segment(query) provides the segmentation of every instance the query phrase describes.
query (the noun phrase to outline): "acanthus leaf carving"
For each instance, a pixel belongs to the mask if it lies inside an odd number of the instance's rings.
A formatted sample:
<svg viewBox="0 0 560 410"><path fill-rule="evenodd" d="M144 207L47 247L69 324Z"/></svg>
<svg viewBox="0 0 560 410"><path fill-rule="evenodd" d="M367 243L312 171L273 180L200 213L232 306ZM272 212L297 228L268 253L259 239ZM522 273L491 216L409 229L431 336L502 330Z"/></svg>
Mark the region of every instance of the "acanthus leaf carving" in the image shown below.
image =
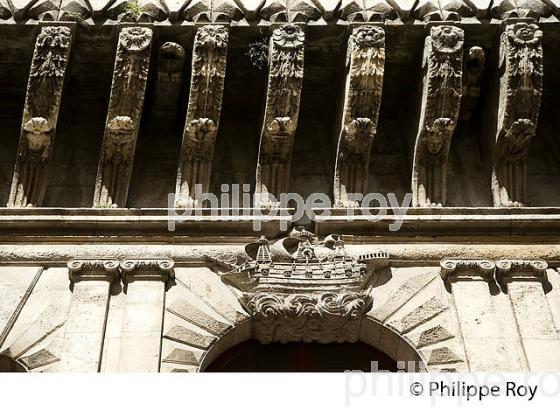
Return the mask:
<svg viewBox="0 0 560 410"><path fill-rule="evenodd" d="M348 198L349 194L365 194L367 190L370 157L373 140L376 132L380 108L383 83L385 56L385 34L382 27L370 25L365 25L355 29L349 38L347 53L347 61L348 71L346 81L342 126L339 137L335 169L334 186L334 194L335 206L340 207L356 206L358 204Z"/></svg>
<svg viewBox="0 0 560 410"><path fill-rule="evenodd" d="M543 79L543 67L542 32L535 23L518 22L506 25L502 34L500 49L502 75L500 79L500 91L498 111L498 124L492 176L492 193L495 207L512 206L524 206L526 191L526 158L529 144L536 131L542 93Z"/></svg>
<svg viewBox="0 0 560 410"><path fill-rule="evenodd" d="M371 288L375 269L388 266L388 255L384 252L376 252L362 255L358 258L350 255L345 248L342 238L338 235L331 235L320 242L308 231L295 229L287 240L296 242L295 248L288 260L273 253L267 239L263 235L257 243L256 255L248 261L238 265L229 273L222 275L224 281L244 292L240 299L241 303L254 319L254 337L262 343L284 342L354 342L358 340L362 317L372 306Z"/></svg>
<svg viewBox="0 0 560 410"><path fill-rule="evenodd" d="M8 206L13 207L41 206L46 190L49 164L52 156L56 127L65 75L69 57L72 35L70 28L65 26L46 26L41 29L36 41L28 83L21 130L20 139Z"/></svg>
<svg viewBox="0 0 560 410"><path fill-rule="evenodd" d="M273 204L269 194L276 196L288 190L294 136L297 126L304 67L304 50L305 32L299 27L292 24L284 24L273 31L270 42L270 52L269 73L265 114L261 135L256 175L256 188L257 206L268 206Z"/></svg>
<svg viewBox="0 0 560 410"><path fill-rule="evenodd" d="M207 25L198 29L194 42L194 49L192 59L192 73L189 100L180 159L177 176L176 195L175 206L180 207L193 207L204 205L196 203L195 192L195 186L199 184L205 194L209 189L214 151L221 112L227 56L227 51L229 35L226 27L219 25Z"/></svg>
<svg viewBox="0 0 560 410"><path fill-rule="evenodd" d="M445 205L446 197L446 185L447 163L452 136L457 123L462 93L462 74L464 33L462 29L449 25L437 25L430 28L430 35L426 38L424 54L424 64L425 68L424 85L422 100L422 111L418 133L415 146L412 181L413 206L428 207Z"/></svg>
<svg viewBox="0 0 560 410"><path fill-rule="evenodd" d="M93 207L126 207L126 201L132 169L133 160L146 87L149 67L152 38L152 30L144 27L131 27L122 29L119 35L108 113L96 181Z"/></svg>

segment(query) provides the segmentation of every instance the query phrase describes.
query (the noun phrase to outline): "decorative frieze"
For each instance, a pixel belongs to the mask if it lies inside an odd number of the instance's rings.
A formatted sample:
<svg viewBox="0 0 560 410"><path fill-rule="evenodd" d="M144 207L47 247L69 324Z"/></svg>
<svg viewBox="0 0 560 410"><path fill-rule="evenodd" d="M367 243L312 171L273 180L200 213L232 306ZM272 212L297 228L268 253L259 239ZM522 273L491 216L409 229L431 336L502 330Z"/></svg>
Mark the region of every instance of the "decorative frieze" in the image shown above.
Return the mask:
<svg viewBox="0 0 560 410"><path fill-rule="evenodd" d="M59 110L65 75L69 58L72 36L71 28L64 26L48 26L42 27L36 41L28 83L21 128L20 139L8 205L10 207L18 207L41 206L46 192L49 166L53 152Z"/></svg>
<svg viewBox="0 0 560 410"><path fill-rule="evenodd" d="M125 207L128 193L136 143L143 105L149 67L152 38L152 30L145 27L131 27L122 29L119 35L108 113L97 174L93 207Z"/></svg>
<svg viewBox="0 0 560 410"><path fill-rule="evenodd" d="M415 146L412 180L413 206L426 207L441 206L445 205L446 197L446 180L448 156L452 136L457 123L462 91L462 73L464 33L462 29L449 25L438 25L430 27L430 35L426 37L423 62L425 72L420 123Z"/></svg>
<svg viewBox="0 0 560 410"><path fill-rule="evenodd" d="M105 280L111 282L115 280L119 277L119 261L115 259L73 259L68 262L67 265L69 273L69 278L72 283L85 280L92 280L96 281Z"/></svg>
<svg viewBox="0 0 560 410"><path fill-rule="evenodd" d="M247 262L239 265L230 272L221 277L224 281L244 292L240 302L255 320L254 329L254 337L263 343L282 342L354 342L358 340L363 315L370 309L372 304L371 289L374 270L387 265L389 256L384 252L368 254L358 258L349 255L345 249L342 238L337 235L331 235L320 244L313 235L304 230L294 232L288 240L298 243L295 252L291 253L287 260L274 255L267 239L263 237L258 241L256 255Z"/></svg>
<svg viewBox="0 0 560 410"><path fill-rule="evenodd" d="M495 267L495 263L493 261L486 259L444 259L440 262L441 274L443 281L453 282L461 280L478 280L489 281L493 279Z"/></svg>
<svg viewBox="0 0 560 410"><path fill-rule="evenodd" d="M524 206L527 185L526 176L526 159L530 140L535 135L542 93L543 67L542 32L536 24L524 22L512 22L507 24L501 36L500 53L500 68L501 72L497 130L492 177L492 194L495 207L515 207Z"/></svg>
<svg viewBox="0 0 560 410"><path fill-rule="evenodd" d="M269 73L265 114L261 135L259 153L256 174L256 184L255 193L257 197L257 206L270 206L272 201L268 194L277 196L281 193L288 191L294 135L297 127L301 92L304 70L304 48L305 34L303 29L293 24L285 24L275 29L272 34L270 42L270 50Z"/></svg>
<svg viewBox="0 0 560 410"><path fill-rule="evenodd" d="M189 207L203 206L195 201L195 185L200 185L203 193L208 192L210 183L215 144L221 112L226 66L228 39L228 31L227 27L216 25L209 25L199 28L195 37L193 54L190 93L176 184L176 207Z"/></svg>
<svg viewBox="0 0 560 410"><path fill-rule="evenodd" d="M158 280L166 283L174 279L174 271L173 273L174 263L172 259L129 259L121 262L120 267L122 272L123 282L128 283L137 280Z"/></svg>
<svg viewBox="0 0 560 410"><path fill-rule="evenodd" d="M385 58L385 32L381 26L365 25L354 29L348 41L347 56L347 71L342 123L338 145L334 181L334 194L335 206L339 207L358 206L349 200L348 195L358 193L363 194L367 192L369 165L373 140L376 132L381 101Z"/></svg>

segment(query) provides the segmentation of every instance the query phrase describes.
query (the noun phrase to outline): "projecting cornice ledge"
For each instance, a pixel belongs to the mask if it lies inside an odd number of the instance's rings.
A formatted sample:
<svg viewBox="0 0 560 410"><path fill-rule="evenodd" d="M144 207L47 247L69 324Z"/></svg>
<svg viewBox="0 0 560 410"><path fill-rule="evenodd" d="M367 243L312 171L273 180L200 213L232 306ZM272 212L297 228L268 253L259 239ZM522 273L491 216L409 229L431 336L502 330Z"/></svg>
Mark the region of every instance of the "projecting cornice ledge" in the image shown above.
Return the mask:
<svg viewBox="0 0 560 410"><path fill-rule="evenodd" d="M271 215L250 210L239 210L239 215L211 215L210 210L205 210L199 215L168 214L168 209L18 208L0 208L0 240L7 243L22 241L33 242L65 241L80 242L84 241L113 242L161 241L169 243L208 242L212 243L217 241L235 243L263 234L270 238L280 237L293 226L292 219L293 209L281 209ZM542 241L555 242L554 233L560 229L560 208L405 208L392 210L388 208L381 218L379 209L354 209L349 216L346 209L314 209L315 233L322 236L334 233L370 238L397 239L401 241L430 239L436 236L453 242L464 241L466 237L478 242L492 242L509 241L531 237L534 242Z"/></svg>

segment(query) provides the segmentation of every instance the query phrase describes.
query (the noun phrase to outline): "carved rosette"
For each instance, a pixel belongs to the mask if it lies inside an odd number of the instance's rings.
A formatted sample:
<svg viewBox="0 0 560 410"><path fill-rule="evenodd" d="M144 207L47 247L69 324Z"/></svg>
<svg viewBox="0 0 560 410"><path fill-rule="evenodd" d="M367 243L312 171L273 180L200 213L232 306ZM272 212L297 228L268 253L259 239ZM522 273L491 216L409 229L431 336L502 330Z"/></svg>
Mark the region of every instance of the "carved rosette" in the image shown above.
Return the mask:
<svg viewBox="0 0 560 410"><path fill-rule="evenodd" d="M144 27L122 28L119 36L109 106L103 142L97 174L93 207L125 207L127 198L138 131L143 105L149 67L152 38L152 30Z"/></svg>
<svg viewBox="0 0 560 410"><path fill-rule="evenodd" d="M334 181L334 194L335 206L340 207L356 206L357 204L349 200L348 194L360 193L364 195L367 191L368 175L371 150L377 126L382 93L385 57L385 33L382 27L365 25L354 29L348 41L347 58L347 72L342 123L338 145Z"/></svg>
<svg viewBox="0 0 560 410"><path fill-rule="evenodd" d="M444 206L446 198L446 179L448 155L452 136L457 123L462 92L462 75L464 32L460 28L449 25L431 26L430 33L425 42L424 59L424 67L425 71L420 124L415 146L412 181L413 205L421 207Z"/></svg>
<svg viewBox="0 0 560 410"><path fill-rule="evenodd" d="M195 37L192 61L192 73L188 106L180 159L177 176L176 193L176 207L192 207L204 205L196 203L195 196L195 185L200 185L203 193L208 192L210 183L215 144L221 112L226 67L228 40L229 36L227 27L216 25L208 25L199 28Z"/></svg>
<svg viewBox="0 0 560 410"><path fill-rule="evenodd" d="M498 125L492 177L492 188L494 207L524 206L526 187L526 159L530 140L535 135L542 93L543 79L543 65L542 32L536 24L521 22L506 25L501 37L500 54L500 63L502 74L500 81L500 90L498 114Z"/></svg>
<svg viewBox="0 0 560 410"><path fill-rule="evenodd" d="M100 281L105 280L112 282L119 278L119 261L115 259L73 259L68 262L67 265L69 272L69 278L72 284L73 283L84 280L96 280Z"/></svg>
<svg viewBox="0 0 560 410"><path fill-rule="evenodd" d="M268 193L277 197L280 193L287 192L290 172L293 142L298 120L300 100L304 69L304 50L305 32L299 27L292 24L285 24L274 30L270 42L270 56L266 108L261 135L259 153L256 174L256 184L257 206L266 206L272 203Z"/></svg>
<svg viewBox="0 0 560 410"><path fill-rule="evenodd" d="M543 282L547 281L547 275L546 270L548 266L547 262L543 260L511 259L501 259L496 262L497 274L497 278L501 283L505 283L513 281L532 281Z"/></svg>
<svg viewBox="0 0 560 410"><path fill-rule="evenodd" d="M46 190L49 165L52 155L57 122L64 80L69 57L72 35L70 28L63 26L47 26L42 28L36 40L27 89L18 150L9 200L7 206L12 207L41 206Z"/></svg>

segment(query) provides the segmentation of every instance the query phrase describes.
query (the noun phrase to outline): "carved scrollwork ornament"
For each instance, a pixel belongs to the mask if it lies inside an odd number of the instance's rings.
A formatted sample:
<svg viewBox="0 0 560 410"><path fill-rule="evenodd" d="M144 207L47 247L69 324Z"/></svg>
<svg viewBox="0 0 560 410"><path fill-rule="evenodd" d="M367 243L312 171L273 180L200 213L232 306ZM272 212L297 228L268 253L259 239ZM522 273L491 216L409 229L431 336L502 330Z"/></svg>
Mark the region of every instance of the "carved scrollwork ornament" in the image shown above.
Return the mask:
<svg viewBox="0 0 560 410"><path fill-rule="evenodd" d="M389 256L384 252L374 252L354 257L347 252L341 235L330 235L321 242L308 231L294 229L290 235L271 246L265 237L261 237L256 244L256 253L247 261L240 263L221 277L225 282L241 291L240 302L254 319L254 337L262 343L285 342L354 342L358 340L363 316L372 306L371 290L374 272L381 267L387 267ZM284 246L289 257L285 259L273 250L278 245Z"/></svg>
<svg viewBox="0 0 560 410"><path fill-rule="evenodd" d="M493 277L496 265L492 260L484 259L443 259L440 263L441 275L442 279L447 282L462 280L479 280L490 281Z"/></svg>
<svg viewBox="0 0 560 410"><path fill-rule="evenodd" d="M8 204L9 207L20 207L41 206L46 190L47 185L48 169L53 150L58 116L65 74L68 63L72 33L69 27L63 26L44 26L37 37L29 76L23 116L17 157Z"/></svg>
<svg viewBox="0 0 560 410"><path fill-rule="evenodd" d="M449 25L438 25L430 27L430 35L426 38L424 54L424 85L422 101L422 112L418 134L415 147L412 182L413 205L422 207L443 206L446 200L446 187L447 163L452 136L458 120L459 111L462 94L462 74L464 33L461 28Z"/></svg>
<svg viewBox="0 0 560 410"><path fill-rule="evenodd" d="M547 282L547 273L548 263L543 260L515 259L501 259L496 262L497 278L499 282L504 283L515 281L528 281Z"/></svg>
<svg viewBox="0 0 560 410"><path fill-rule="evenodd" d="M227 27L216 25L206 25L198 29L194 41L194 49L192 59L192 74L189 99L181 152L181 156L177 174L175 207L192 207L205 205L197 203L194 197L197 185L202 188L202 193L206 193L209 189L215 145L220 120L226 68L229 33Z"/></svg>
<svg viewBox="0 0 560 410"><path fill-rule="evenodd" d="M270 40L270 50L269 73L265 114L261 136L256 174L256 188L257 206L266 206L270 205L269 193L276 197L283 192L287 192L291 163L294 136L297 127L302 83L303 79L304 51L305 34L301 27L291 24L284 24L274 30Z"/></svg>
<svg viewBox="0 0 560 410"><path fill-rule="evenodd" d="M353 30L348 40L347 53L347 73L342 123L337 151L334 182L334 191L335 207L353 207L359 204L349 198L353 194L365 194L367 190L370 157L373 142L376 132L381 100L384 73L385 51L385 33L382 27L371 25L363 25Z"/></svg>
<svg viewBox="0 0 560 410"><path fill-rule="evenodd" d="M152 30L145 27L127 27L120 30L114 69L106 124L96 181L93 207L125 207L128 193L134 155L147 82L151 51L152 35Z"/></svg>
<svg viewBox="0 0 560 410"><path fill-rule="evenodd" d="M501 37L500 54L500 67L502 71L500 82L500 95L498 111L498 123L492 180L492 187L494 206L524 206L526 190L526 157L530 142L536 131L542 93L543 79L543 67L542 32L536 24L524 22L514 22L506 25Z"/></svg>
<svg viewBox="0 0 560 410"><path fill-rule="evenodd" d="M115 259L73 259L68 262L67 266L69 273L69 278L72 283L85 280L96 280L114 282L119 276L119 261Z"/></svg>

